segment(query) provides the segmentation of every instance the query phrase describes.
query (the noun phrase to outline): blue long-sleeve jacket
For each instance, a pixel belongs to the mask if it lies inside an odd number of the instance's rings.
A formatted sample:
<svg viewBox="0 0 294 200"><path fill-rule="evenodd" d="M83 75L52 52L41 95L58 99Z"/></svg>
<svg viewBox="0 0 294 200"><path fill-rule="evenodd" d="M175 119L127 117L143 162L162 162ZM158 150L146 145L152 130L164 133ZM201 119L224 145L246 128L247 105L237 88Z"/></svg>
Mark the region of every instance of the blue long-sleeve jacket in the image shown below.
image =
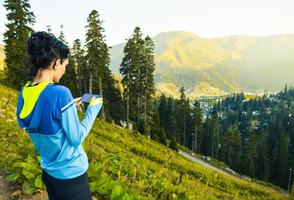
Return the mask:
<svg viewBox="0 0 294 200"><path fill-rule="evenodd" d="M76 105L69 89L63 86L55 84L52 82L42 82L31 87L29 82L20 90L19 94L16 113L19 126L28 133L37 151L41 157L41 162L40 162L42 169L52 176L59 179L70 179L81 175L87 171L88 167L88 158L82 146L82 143L88 134L102 105L102 101L92 101L88 107L81 122L80 122L78 118Z"/></svg>

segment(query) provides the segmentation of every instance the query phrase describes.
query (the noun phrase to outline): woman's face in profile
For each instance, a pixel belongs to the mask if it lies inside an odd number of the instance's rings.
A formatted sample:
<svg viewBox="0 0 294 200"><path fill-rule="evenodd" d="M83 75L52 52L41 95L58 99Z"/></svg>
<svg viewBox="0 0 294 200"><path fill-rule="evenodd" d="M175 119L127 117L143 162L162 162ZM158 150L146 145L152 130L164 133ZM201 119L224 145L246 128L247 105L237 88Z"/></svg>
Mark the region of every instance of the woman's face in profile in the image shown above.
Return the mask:
<svg viewBox="0 0 294 200"><path fill-rule="evenodd" d="M69 61L68 59L64 59L62 62L61 59L58 59L56 63L55 69L55 73L53 79L54 82L57 83L58 83L61 78L64 74Z"/></svg>

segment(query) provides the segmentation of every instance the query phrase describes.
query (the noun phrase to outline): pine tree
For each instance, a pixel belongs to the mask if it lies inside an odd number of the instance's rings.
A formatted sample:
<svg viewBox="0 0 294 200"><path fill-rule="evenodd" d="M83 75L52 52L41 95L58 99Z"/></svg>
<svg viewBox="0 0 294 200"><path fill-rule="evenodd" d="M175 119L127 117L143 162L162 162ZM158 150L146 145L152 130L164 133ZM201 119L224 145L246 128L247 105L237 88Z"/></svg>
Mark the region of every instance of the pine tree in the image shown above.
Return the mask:
<svg viewBox="0 0 294 200"><path fill-rule="evenodd" d="M171 139L169 146L169 148L174 150L177 151L178 151L176 140L177 139L173 136Z"/></svg>
<svg viewBox="0 0 294 200"><path fill-rule="evenodd" d="M247 172L250 177L255 177L256 172L257 156L257 142L256 133L254 132L250 132L248 140L247 150L246 159L245 157L247 164L248 168Z"/></svg>
<svg viewBox="0 0 294 200"><path fill-rule="evenodd" d="M124 56L122 62L120 66L120 73L121 73L123 77L122 81L124 88L124 99L126 106L126 119L127 127L129 127L129 120L135 120L136 118L136 103L138 94L137 93L138 89L139 71L140 63L138 63L137 54L139 52L138 49L141 48L138 44L140 45L143 43L136 40L142 41L141 37L142 35L140 29L141 28L136 27L134 31L132 36L128 39L124 48Z"/></svg>
<svg viewBox="0 0 294 200"><path fill-rule="evenodd" d="M185 129L185 146L191 149L192 149L192 142L191 138L193 134L194 136L194 121L192 115L191 109L190 106L190 102L189 98L187 98L185 104L185 113L186 111L185 118L186 122L185 123L186 128Z"/></svg>
<svg viewBox="0 0 294 200"><path fill-rule="evenodd" d="M66 72L62 77L60 81L60 84L67 86L71 91L74 97L77 97L79 94L77 90L77 71L75 68L76 64L75 66L74 60L70 58L69 61L68 65L66 67ZM62 41L63 43L68 44L66 40L65 36L63 32L63 25L61 25L60 28L60 34L58 38L58 39Z"/></svg>
<svg viewBox="0 0 294 200"><path fill-rule="evenodd" d="M150 112L153 99L153 96L155 92L154 79L155 62L154 59L154 44L150 37L148 36L147 36L144 41L144 52L143 54L144 60L141 67L140 74L140 86L142 86L138 89L143 91L141 99L142 105L142 109L143 111L141 119L141 124L144 124L144 129L148 129L149 131L151 113Z"/></svg>
<svg viewBox="0 0 294 200"><path fill-rule="evenodd" d="M211 157L216 158L220 157L219 156L219 147L220 143L219 128L219 123L218 114L216 111L212 113L212 117L210 126L210 135L211 153Z"/></svg>
<svg viewBox="0 0 294 200"><path fill-rule="evenodd" d="M153 104L152 109L152 118L150 132L151 139L152 139L159 142L160 138L159 139L158 133L160 129L160 121L159 114L157 106L157 101L155 100L151 103Z"/></svg>
<svg viewBox="0 0 294 200"><path fill-rule="evenodd" d="M171 139L171 138L175 136L176 132L175 133L176 127L175 115L174 110L174 100L171 96L167 98L167 102L166 113L165 112L166 118L166 128L167 138Z"/></svg>
<svg viewBox="0 0 294 200"><path fill-rule="evenodd" d="M104 30L102 26L102 22L99 18L99 14L96 10L92 10L87 19L88 24L86 27L86 46L87 50L86 53L87 67L89 74L89 93L93 93L93 87L98 88L100 95L103 95L103 85L102 81L105 75L110 75L108 66L110 61L108 47L104 40L104 36L103 34ZM102 109L102 118L105 119L104 110L104 106ZM104 103L107 104L108 99L106 98ZM99 82L95 82L96 79Z"/></svg>
<svg viewBox="0 0 294 200"><path fill-rule="evenodd" d="M105 115L108 122L112 122L112 120L117 124L119 124L123 117L122 98L121 94L119 90L116 86L115 80L109 69L107 69L103 76L102 83L103 81L103 92L105 100L106 98L106 103L104 106Z"/></svg>
<svg viewBox="0 0 294 200"><path fill-rule="evenodd" d="M199 152L200 146L201 145L203 136L202 135L202 110L198 101L195 101L194 103L194 107L192 113L193 113L194 127L194 136L193 141L194 147L192 149L195 153Z"/></svg>
<svg viewBox="0 0 294 200"><path fill-rule="evenodd" d="M167 105L166 96L163 94L162 93L159 99L159 104L158 109L160 122L160 126L166 129L167 121L166 123L167 117L167 113L166 115L167 109Z"/></svg>
<svg viewBox="0 0 294 200"><path fill-rule="evenodd" d="M176 106L176 116L177 130L177 134L178 138L177 139L180 144L185 145L186 143L186 114L187 116L186 109L186 99L185 90L183 86L180 90L180 99L177 101Z"/></svg>
<svg viewBox="0 0 294 200"><path fill-rule="evenodd" d="M159 133L158 131L159 138L159 142L164 145L167 146L166 136L165 132L163 128L160 128Z"/></svg>
<svg viewBox="0 0 294 200"><path fill-rule="evenodd" d="M202 154L209 156L211 155L211 146L210 141L211 143L210 136L211 128L210 123L211 125L211 119L208 114L203 125L203 142L200 147L200 150ZM223 159L224 161L226 160L224 159Z"/></svg>
<svg viewBox="0 0 294 200"><path fill-rule="evenodd" d="M72 55L71 58L73 61L73 63L76 75L77 75L77 81L76 86L79 96L82 96L82 94L87 92L87 84L88 80L87 78L88 72L87 74L85 55L85 51L82 47L81 41L79 39L75 39L77 40L74 40L73 46L71 54Z"/></svg>
<svg viewBox="0 0 294 200"><path fill-rule="evenodd" d="M65 35L63 31L64 27L63 25L60 25L60 34L58 38L60 40L66 44L68 44L66 40L65 39Z"/></svg>
<svg viewBox="0 0 294 200"><path fill-rule="evenodd" d="M273 153L273 162L271 175L273 176L271 178L273 182L274 183L281 186L285 188L287 188L288 178L289 169L288 160L288 145L289 143L287 134L283 133L279 133L276 143L276 146Z"/></svg>
<svg viewBox="0 0 294 200"><path fill-rule="evenodd" d="M125 117L127 128L129 128L130 114L130 100L131 92L130 88L131 88L133 84L133 80L130 77L131 72L132 74L132 66L131 62L132 62L131 43L131 39L129 39L126 44L124 48L124 52L125 56L123 58L122 62L120 66L120 73L121 73L123 77L122 82L124 88L123 95L123 99L126 106L125 111Z"/></svg>
<svg viewBox="0 0 294 200"><path fill-rule="evenodd" d="M241 146L241 142L240 133L236 125L232 126L230 126L228 130L226 132L224 136L224 139L222 147L222 156L221 156L226 163L235 170L238 170L240 166L239 167L240 162Z"/></svg>
<svg viewBox="0 0 294 200"><path fill-rule="evenodd" d="M263 132L259 143L258 150L257 164L257 169L256 174L257 178L258 178L264 181L268 181L269 175L269 160L268 151L267 134Z"/></svg>
<svg viewBox="0 0 294 200"><path fill-rule="evenodd" d="M289 165L293 170L294 168L294 107L292 107L292 109L290 110L292 110L288 116L289 116L289 126L288 130L290 142L289 143ZM290 89L291 92L294 89Z"/></svg>
<svg viewBox="0 0 294 200"><path fill-rule="evenodd" d="M62 77L60 81L60 84L64 85L70 89L74 97L78 97L79 95L79 93L77 89L77 76L76 72L75 65L72 59L69 59L69 62L67 66L66 67L66 71L64 75Z"/></svg>
<svg viewBox="0 0 294 200"><path fill-rule="evenodd" d="M124 48L124 56L122 62L120 66L120 72L123 77L122 82L124 86L124 100L126 104L126 120L128 125L130 119L136 121L137 127L141 127L142 119L147 121L147 108L148 102L152 101L152 95L154 92L153 73L154 69L153 44L150 39L146 38L146 41L142 39L142 33L140 28L136 27L132 35L128 40Z"/></svg>
<svg viewBox="0 0 294 200"><path fill-rule="evenodd" d="M143 79L144 76L145 79L144 73L141 71L144 70L143 64L144 66L145 62L145 56L144 41L142 38L142 33L140 28L138 27L136 27L134 31L134 38L136 46L136 54L134 58L134 62L135 70L137 71L137 75L132 77L135 77L135 82L137 90L136 91L137 95L136 96L136 104L137 126L140 127L142 111L142 98L144 94L145 86Z"/></svg>
<svg viewBox="0 0 294 200"><path fill-rule="evenodd" d="M6 54L5 63L6 63L5 68L6 82L11 86L18 89L27 81L27 78L32 78L32 76L29 76L30 71L29 69L29 65L27 61L28 57L27 50L27 43L29 36L33 31L31 27L35 22L35 18L34 14L30 10L29 0L20 0L16 1L10 0L4 0L4 6L7 11L7 17L8 23L6 24L7 30L4 34L5 50L5 56Z"/></svg>

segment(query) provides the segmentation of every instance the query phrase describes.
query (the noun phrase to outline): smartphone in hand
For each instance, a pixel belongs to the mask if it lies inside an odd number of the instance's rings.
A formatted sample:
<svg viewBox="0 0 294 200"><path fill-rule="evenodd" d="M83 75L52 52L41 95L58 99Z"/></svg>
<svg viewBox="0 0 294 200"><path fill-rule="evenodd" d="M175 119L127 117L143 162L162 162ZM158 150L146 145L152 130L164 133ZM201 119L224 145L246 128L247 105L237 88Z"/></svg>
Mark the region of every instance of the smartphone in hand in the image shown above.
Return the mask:
<svg viewBox="0 0 294 200"><path fill-rule="evenodd" d="M81 102L85 103L89 103L91 101L92 97L99 98L103 96L96 94L92 94L86 93L84 94L83 95L81 101Z"/></svg>

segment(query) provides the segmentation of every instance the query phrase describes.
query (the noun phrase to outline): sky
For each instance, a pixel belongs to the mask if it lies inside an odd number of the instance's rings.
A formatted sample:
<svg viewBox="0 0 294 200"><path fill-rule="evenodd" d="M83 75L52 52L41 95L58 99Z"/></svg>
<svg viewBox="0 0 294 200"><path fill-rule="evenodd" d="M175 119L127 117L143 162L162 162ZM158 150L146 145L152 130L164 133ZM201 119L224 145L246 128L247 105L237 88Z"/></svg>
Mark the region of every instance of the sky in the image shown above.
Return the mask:
<svg viewBox="0 0 294 200"><path fill-rule="evenodd" d="M81 39L84 43L88 14L94 9L98 11L103 24L108 45L113 45L124 42L132 33L136 25L141 28L144 35L154 36L162 32L173 31L188 31L205 38L210 38L240 34L261 36L285 33L294 33L294 0L147 0L77 0L30 0L31 9L36 17L36 22L33 27L34 31L47 30L46 26L50 25L54 34L58 36L60 31L60 25L64 25L64 31L66 39L70 44L76 39ZM0 0L0 43L3 43L3 34L6 29L5 25L7 22L6 15L6 11L3 5L4 0Z"/></svg>

